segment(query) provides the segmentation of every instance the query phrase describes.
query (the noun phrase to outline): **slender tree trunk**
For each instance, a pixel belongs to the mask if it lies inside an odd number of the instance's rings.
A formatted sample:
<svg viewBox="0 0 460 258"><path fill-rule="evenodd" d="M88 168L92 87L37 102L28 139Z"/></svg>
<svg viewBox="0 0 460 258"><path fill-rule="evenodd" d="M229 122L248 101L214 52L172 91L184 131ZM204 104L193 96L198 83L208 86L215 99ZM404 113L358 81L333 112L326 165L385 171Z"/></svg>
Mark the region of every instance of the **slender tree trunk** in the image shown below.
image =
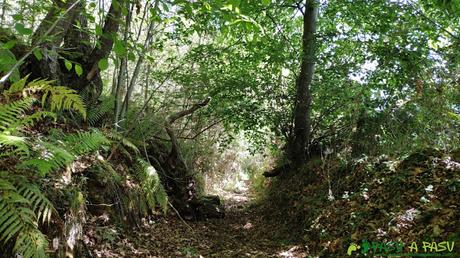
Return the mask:
<svg viewBox="0 0 460 258"><path fill-rule="evenodd" d="M127 58L123 57L121 60L120 68L118 72L118 76L116 89L115 100L115 121L116 125L119 121L121 116L122 101L122 98L126 80L125 81L127 66Z"/></svg>
<svg viewBox="0 0 460 258"><path fill-rule="evenodd" d="M146 103L148 99L148 92L150 80L150 76L151 66L149 63L147 66L147 73L143 76L145 76L144 93L144 103Z"/></svg>
<svg viewBox="0 0 460 258"><path fill-rule="evenodd" d="M135 68L131 77L124 101L121 116L122 117L124 116L128 109L130 99L136 83L143 64L144 59L145 55L140 55L138 58ZM151 22L147 36L147 37L144 44L148 50L150 47L151 39L153 33L152 33L154 26L154 22Z"/></svg>
<svg viewBox="0 0 460 258"><path fill-rule="evenodd" d="M145 58L145 55L139 55L139 56L134 70L129 83L126 94L123 104L120 116L122 118L124 117L128 110L129 104L129 102L140 72ZM144 43L145 48L147 51L150 47L152 40L153 35L153 31L155 27L155 23L154 21L150 21L150 23L148 27L147 34ZM154 6L155 10L158 6L158 2L160 1L156 0ZM142 28L139 29L138 39L139 39L140 33L140 32ZM145 15L144 14L142 21L142 23L145 17Z"/></svg>
<svg viewBox="0 0 460 258"><path fill-rule="evenodd" d="M116 97L117 89L118 69L119 71L119 60L118 60L114 63L114 67L112 77L111 94L111 96Z"/></svg>
<svg viewBox="0 0 460 258"><path fill-rule="evenodd" d="M315 37L317 14L317 2L314 0L305 0L305 7L303 21L302 52L302 57L300 73L297 79L294 115L294 138L290 147L290 159L295 167L300 167L306 163L307 159L306 149L310 139L310 130L311 126L310 122L311 100L311 91L310 89L314 72L315 56Z"/></svg>
<svg viewBox="0 0 460 258"><path fill-rule="evenodd" d="M121 118L122 107L123 93L127 85L126 78L127 80L127 66L128 64L127 53L120 59L120 69L118 75L116 91L115 100L115 124L118 124ZM123 37L124 42L127 42L129 35L131 20L132 13L132 9L129 3L127 3L129 12L126 18L125 23L125 27Z"/></svg>
<svg viewBox="0 0 460 258"><path fill-rule="evenodd" d="M7 10L7 0L3 0L2 5L2 12L0 20L0 26L3 26L4 24L5 18L5 14Z"/></svg>

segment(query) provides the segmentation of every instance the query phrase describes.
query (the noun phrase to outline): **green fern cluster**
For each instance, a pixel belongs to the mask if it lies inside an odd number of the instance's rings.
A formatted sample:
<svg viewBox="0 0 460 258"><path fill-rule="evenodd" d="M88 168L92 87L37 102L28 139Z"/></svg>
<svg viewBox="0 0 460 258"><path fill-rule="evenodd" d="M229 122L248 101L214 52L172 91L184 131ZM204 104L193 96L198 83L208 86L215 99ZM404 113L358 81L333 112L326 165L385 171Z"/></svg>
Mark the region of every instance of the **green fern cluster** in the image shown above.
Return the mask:
<svg viewBox="0 0 460 258"><path fill-rule="evenodd" d="M53 86L51 81L37 80L27 83L27 78L23 78L12 85L0 95L0 161L14 161L13 166L2 166L0 170L7 170L7 172L0 172L0 245L13 243L13 252L23 257L46 257L45 253L48 243L45 237L38 228L39 221L43 222L50 221L53 206L50 202L41 192L36 184L30 183L20 174L37 171L43 176L49 172L67 166L79 156L96 150L105 145L109 145L110 141L97 131L87 132L80 132L68 135L64 134L59 139L50 137L31 137L26 129L32 127L40 121L47 118L57 119L56 112L66 110L78 112L81 116L86 117L85 107L79 95L73 90L59 86ZM37 104L41 103L41 110Z"/></svg>
<svg viewBox="0 0 460 258"><path fill-rule="evenodd" d="M20 133L24 128L29 127L46 118L51 118L56 119L55 111L66 110L77 110L82 116L86 116L85 106L78 94L73 90L58 86L53 86L50 81L42 80L34 80L26 85L27 77L26 77L11 85L11 87L2 94L4 101L0 101L0 158L16 155L20 157L28 157L30 153L30 142ZM41 101L43 108L49 103L50 111L33 110L33 105Z"/></svg>
<svg viewBox="0 0 460 258"><path fill-rule="evenodd" d="M138 158L137 161L137 166L135 170L136 174L144 192L146 199L147 204L152 211L155 209L157 204L159 205L163 212L166 212L168 207L168 197L166 192L162 184L158 174L154 167L149 164L149 163L142 159Z"/></svg>
<svg viewBox="0 0 460 258"><path fill-rule="evenodd" d="M109 97L104 97L101 102L101 103L96 106L89 109L88 108L87 119L89 125L94 126L100 123L103 118L108 116L113 111L115 103L115 98L112 96L107 96Z"/></svg>
<svg viewBox="0 0 460 258"><path fill-rule="evenodd" d="M15 243L13 249L14 252L20 254L25 258L32 257L46 257L45 253L48 243L45 237L38 228L38 223L41 219L42 223L50 221L53 207L49 200L45 197L35 185L31 184L15 175L5 172L0 172L0 241L6 243L15 239Z"/></svg>
<svg viewBox="0 0 460 258"><path fill-rule="evenodd" d="M128 203L132 201L131 195L139 196L139 206L143 213L160 206L165 213L168 206L168 198L165 190L155 169L147 162L139 158L140 150L130 139L115 131L101 132L97 130L75 132L71 134L56 130L50 130L48 135L31 135L27 129L46 119L57 119L57 111L75 111L83 117L88 119L89 125L98 123L113 106L111 100L101 103L102 110L87 113L81 97L73 90L60 86L53 86L51 81L37 80L27 83L27 78L23 78L15 83L0 95L0 161L13 160L13 166L5 167L0 167L0 170L8 170L0 173L0 244L14 244L13 252L24 257L46 257L45 253L48 243L45 237L38 228L39 222L43 223L50 220L53 207L49 200L41 193L37 185L28 182L21 174L34 173L44 176L51 172L67 167L79 157L92 153L106 147L111 147L112 151L117 150L132 160L137 158L136 165L132 171L141 187L134 192L129 190L124 193ZM95 166L100 166L103 176L112 178L115 190L121 182L121 177L108 161L98 161Z"/></svg>
<svg viewBox="0 0 460 258"><path fill-rule="evenodd" d="M43 80L34 80L26 84L28 77L26 76L12 85L9 89L4 92L4 96L8 99L12 96L20 94L26 98L40 98L43 107L47 107L53 112L64 110L71 110L76 111L86 119L86 110L85 105L80 95L75 90L62 86L58 86L52 85L53 81Z"/></svg>
<svg viewBox="0 0 460 258"><path fill-rule="evenodd" d="M127 150L130 150L136 154L140 154L140 150L139 149L132 141L132 140L126 137L122 134L119 132L112 130L109 131L104 134L108 137L108 138L114 142L116 142L118 146L117 147L121 146Z"/></svg>
<svg viewBox="0 0 460 258"><path fill-rule="evenodd" d="M45 175L52 171L54 171L65 167L75 161L77 157L95 152L104 146L110 145L110 141L100 132L96 130L89 132L80 132L72 134L64 134L59 140L55 139L56 140L49 139L49 142L40 142L35 145L41 147L41 155L35 158L29 159L23 162L18 166L21 168L34 168L38 170L41 175Z"/></svg>

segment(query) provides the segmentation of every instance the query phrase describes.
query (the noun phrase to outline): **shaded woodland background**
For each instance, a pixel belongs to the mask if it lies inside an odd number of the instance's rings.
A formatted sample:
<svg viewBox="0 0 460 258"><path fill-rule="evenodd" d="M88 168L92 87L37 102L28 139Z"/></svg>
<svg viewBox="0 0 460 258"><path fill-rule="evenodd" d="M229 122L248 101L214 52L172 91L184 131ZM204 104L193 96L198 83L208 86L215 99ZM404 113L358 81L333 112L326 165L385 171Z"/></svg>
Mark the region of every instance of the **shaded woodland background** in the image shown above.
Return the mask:
<svg viewBox="0 0 460 258"><path fill-rule="evenodd" d="M7 257L17 254L27 257L93 257L106 249L105 256L171 257L209 255L213 258L247 254L262 258L294 243L301 247L300 257L336 257L344 255L350 243L368 239L384 241L457 241L459 237L460 127L460 32L460 2L456 0L393 1L385 0L360 1L224 0L209 1L161 0L0 0L0 252ZM238 241L231 237L241 234L226 225L248 224L245 216L270 230L258 229L247 239ZM197 237L187 228L211 227L210 232L222 230L222 243L212 248L200 246L214 238ZM222 200L228 192L254 199L248 213L231 201ZM176 239L184 236L197 241L190 247L180 247ZM182 231L169 237L171 218ZM140 239L130 235L134 228L149 235ZM126 236L138 249L127 249L122 240ZM240 245L241 253L225 252ZM150 239L161 241L157 247Z"/></svg>

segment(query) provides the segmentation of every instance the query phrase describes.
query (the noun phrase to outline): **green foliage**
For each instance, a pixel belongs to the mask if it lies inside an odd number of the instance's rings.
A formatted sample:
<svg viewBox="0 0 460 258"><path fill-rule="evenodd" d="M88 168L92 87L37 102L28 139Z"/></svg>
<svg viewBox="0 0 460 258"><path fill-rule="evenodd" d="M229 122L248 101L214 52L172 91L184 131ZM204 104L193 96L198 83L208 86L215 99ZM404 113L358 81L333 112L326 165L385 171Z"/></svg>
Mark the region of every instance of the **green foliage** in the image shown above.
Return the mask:
<svg viewBox="0 0 460 258"><path fill-rule="evenodd" d="M101 71L104 70L108 69L109 65L108 60L109 59L106 58L102 59L98 62L98 66Z"/></svg>
<svg viewBox="0 0 460 258"><path fill-rule="evenodd" d="M75 64L74 66L75 72L79 77L83 74L83 69L79 64Z"/></svg>
<svg viewBox="0 0 460 258"><path fill-rule="evenodd" d="M168 207L168 197L164 188L161 182L158 174L155 168L143 159L137 158L137 166L135 170L136 175L140 183L145 194L146 199L148 206L151 210L155 209L157 204L159 205L163 212L166 212Z"/></svg>
<svg viewBox="0 0 460 258"><path fill-rule="evenodd" d="M45 253L48 243L45 237L38 228L38 221L49 222L53 211L53 207L49 200L45 197L35 185L28 183L19 177L6 172L0 172L0 191L2 194L0 197L0 241L6 243L14 238L15 240L13 251L23 257L46 257Z"/></svg>
<svg viewBox="0 0 460 258"><path fill-rule="evenodd" d="M3 132L10 131L11 126L18 123L19 120L23 120L20 117L28 110L29 110L36 99L28 97L20 100L5 104L0 104L0 128Z"/></svg>
<svg viewBox="0 0 460 258"><path fill-rule="evenodd" d="M19 155L19 157L27 157L30 153L30 148L35 139L28 139L19 133L24 128L33 126L38 122L46 118L57 118L54 112L33 109L34 103L41 101L43 108L48 102L51 111L70 110L75 110L84 116L86 115L84 104L78 94L74 91L63 87L51 85L51 82L43 80L34 80L26 85L27 76L11 85L11 87L3 93L6 103L0 103L0 149L4 150L0 155L0 157L7 157L13 155ZM44 143L42 147L48 147L54 150L53 157L57 157L55 164L68 164L64 161L69 161L70 159L65 150L59 150L59 147ZM48 171L52 168L60 167L40 162L41 172ZM95 142L86 142L88 145L82 148L87 148L94 147ZM8 100L16 97L21 96L18 100L8 101ZM46 165L50 169L43 169ZM36 143L41 143L38 139ZM41 98L38 94L42 94Z"/></svg>
<svg viewBox="0 0 460 258"><path fill-rule="evenodd" d="M8 42L4 44L0 42L0 75L3 73L8 73L17 61L14 55L9 49ZM20 79L20 77L18 69L16 68L13 72L9 80L12 82L14 82Z"/></svg>
<svg viewBox="0 0 460 258"><path fill-rule="evenodd" d="M129 139L122 134L118 132L112 130L107 132L106 131L106 136L115 143L122 146L123 147L132 151L136 154L140 154L140 151L136 145Z"/></svg>
<svg viewBox="0 0 460 258"><path fill-rule="evenodd" d="M52 81L44 80L34 80L26 84L27 78L29 77L25 77L15 83L7 90L2 94L7 98L20 94L23 96L28 96L20 100L22 105L23 111L33 103L26 104L21 102L35 101L38 100L37 94L41 94L41 98L40 100L43 107L49 107L51 112L66 110L72 110L76 111L86 119L86 109L83 101L76 91L63 86L56 86L52 84Z"/></svg>
<svg viewBox="0 0 460 258"><path fill-rule="evenodd" d="M90 126L95 126L101 123L102 119L112 113L114 108L115 103L115 99L112 95L108 97L104 97L101 102L101 103L94 107L89 108L87 114L87 120Z"/></svg>
<svg viewBox="0 0 460 258"><path fill-rule="evenodd" d="M38 170L41 175L45 175L52 171L54 171L65 167L70 164L79 156L92 153L98 150L103 146L107 146L111 143L103 134L96 130L89 132L80 132L73 134L59 134L59 137L54 136L49 142L36 142L46 150L46 155L40 155L36 158L26 160L20 164L20 168L34 168Z"/></svg>
<svg viewBox="0 0 460 258"><path fill-rule="evenodd" d="M57 137L55 133L47 137L28 137L26 129L35 126L38 122L48 118L57 119L56 111L67 110L74 110L85 117L86 112L83 102L80 97L75 91L59 86L53 86L50 81L36 80L26 84L27 77L12 84L9 89L3 92L3 98L0 98L0 161L7 160L16 160L17 165L1 168L10 172L0 172L0 239L4 244L15 241L12 251L24 257L46 257L45 253L48 243L45 237L38 228L38 222L49 222L53 208L51 203L41 192L35 183L30 183L20 175L29 173L31 168L35 169L43 176L51 171L60 169L68 165L78 157L98 150L101 146L110 145L110 141L99 131L83 132L78 132L74 134L62 134ZM35 103L42 102L41 108ZM46 112L45 108L51 110Z"/></svg>
<svg viewBox="0 0 460 258"><path fill-rule="evenodd" d="M97 130L94 130L90 132L80 132L73 134L66 134L62 139L63 145L69 149L73 153L76 155L82 155L90 153L99 150L102 146L107 145L111 143L102 133Z"/></svg>
<svg viewBox="0 0 460 258"><path fill-rule="evenodd" d="M43 92L42 101L42 105L46 105L45 104L48 99L51 111L66 110L73 110L78 111L86 119L86 111L85 106L81 98L76 91L63 86L53 86L48 83L41 83L45 81L35 81L29 84L32 90L38 89Z"/></svg>

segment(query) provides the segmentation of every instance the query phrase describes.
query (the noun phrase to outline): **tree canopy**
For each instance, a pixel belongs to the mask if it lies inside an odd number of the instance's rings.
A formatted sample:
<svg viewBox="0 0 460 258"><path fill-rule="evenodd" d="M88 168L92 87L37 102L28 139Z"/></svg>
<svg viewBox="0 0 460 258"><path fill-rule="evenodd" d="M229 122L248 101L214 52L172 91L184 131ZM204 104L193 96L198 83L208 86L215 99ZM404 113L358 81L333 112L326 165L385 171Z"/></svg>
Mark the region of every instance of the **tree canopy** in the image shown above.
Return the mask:
<svg viewBox="0 0 460 258"><path fill-rule="evenodd" d="M427 183L438 190L446 188L439 205L445 212L431 224L436 236L458 238L458 205L449 199L458 192L458 186L444 185L441 181L458 185L460 134L460 0L251 0L0 0L0 253L25 257L63 256L67 252L82 258L96 253L84 245L85 227L94 228L98 216L110 216L110 225L142 227L143 219L172 213L183 221L223 217L221 199L209 195L210 189L223 181L248 186L268 207L265 214L274 209L291 218L290 223L310 229L300 232L312 247L308 255L337 255L338 245L345 246L361 232L355 228L350 239L338 237L343 232L331 232L334 223L320 222L323 210L336 214L335 205L349 192L363 192L383 173L390 180L402 180L406 186L413 184L405 172L415 170L414 178L428 171L434 177ZM313 238L314 225L330 233L322 239ZM373 200L363 205L363 214L380 205ZM377 187L372 197L395 187L383 184L385 191ZM413 185L398 196L424 189ZM372 180L365 185L354 185L353 180ZM445 161L439 166L426 163L437 159ZM187 249L179 255L200 255ZM223 235L231 238L233 231L228 227ZM351 196L344 205L360 201ZM449 225L445 220L456 218L457 224ZM374 224L386 220L375 215ZM326 238L332 243L320 250ZM315 207L311 213L304 210L308 205ZM402 165L390 168L390 160ZM303 214L312 218L299 221ZM100 204L107 209L92 209ZM457 214L450 216L449 208ZM304 196L295 202L296 195Z"/></svg>

